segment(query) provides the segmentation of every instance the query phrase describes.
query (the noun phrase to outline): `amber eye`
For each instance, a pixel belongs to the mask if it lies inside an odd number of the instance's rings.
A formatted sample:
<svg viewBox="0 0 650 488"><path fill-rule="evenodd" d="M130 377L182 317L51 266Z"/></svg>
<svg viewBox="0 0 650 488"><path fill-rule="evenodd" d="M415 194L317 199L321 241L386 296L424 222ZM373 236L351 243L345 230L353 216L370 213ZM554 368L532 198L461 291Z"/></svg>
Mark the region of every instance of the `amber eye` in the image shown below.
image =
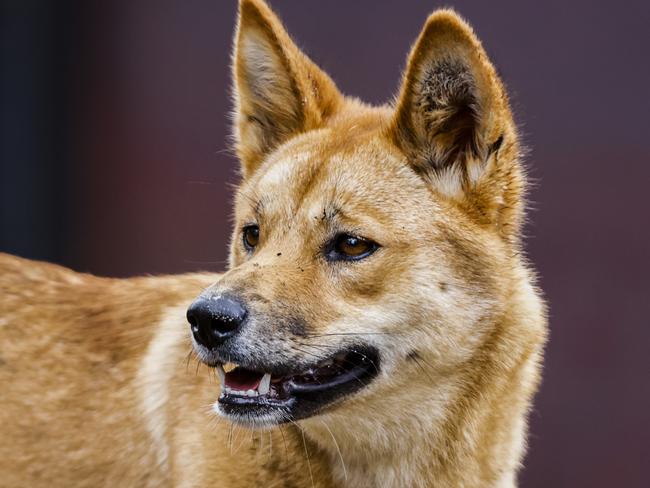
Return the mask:
<svg viewBox="0 0 650 488"><path fill-rule="evenodd" d="M248 225L243 230L243 241L244 245L248 251L252 251L258 244L259 240L259 227L256 225Z"/></svg>
<svg viewBox="0 0 650 488"><path fill-rule="evenodd" d="M379 246L374 242L368 239L348 234L339 234L328 247L327 256L329 260L360 260L372 254Z"/></svg>

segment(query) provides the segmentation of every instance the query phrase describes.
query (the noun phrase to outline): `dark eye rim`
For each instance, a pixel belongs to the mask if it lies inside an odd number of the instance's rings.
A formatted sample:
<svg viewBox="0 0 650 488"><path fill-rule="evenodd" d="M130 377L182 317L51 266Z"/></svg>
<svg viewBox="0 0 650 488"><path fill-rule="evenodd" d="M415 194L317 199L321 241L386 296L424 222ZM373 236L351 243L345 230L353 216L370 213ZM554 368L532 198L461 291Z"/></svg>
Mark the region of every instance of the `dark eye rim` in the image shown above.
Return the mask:
<svg viewBox="0 0 650 488"><path fill-rule="evenodd" d="M324 254L327 260L331 262L342 261L352 262L366 259L381 247L379 244L372 240L350 232L340 232L331 239L329 240L324 249ZM354 256L343 253L337 250L337 245L345 238L349 238L351 237L364 242L369 245L368 249L364 252L358 255Z"/></svg>
<svg viewBox="0 0 650 488"><path fill-rule="evenodd" d="M259 243L259 225L255 224L248 224L243 227L241 232L242 238L242 242L245 248L248 252L252 252L256 248ZM247 239L247 233L252 230L257 230L257 241L255 245L250 244Z"/></svg>

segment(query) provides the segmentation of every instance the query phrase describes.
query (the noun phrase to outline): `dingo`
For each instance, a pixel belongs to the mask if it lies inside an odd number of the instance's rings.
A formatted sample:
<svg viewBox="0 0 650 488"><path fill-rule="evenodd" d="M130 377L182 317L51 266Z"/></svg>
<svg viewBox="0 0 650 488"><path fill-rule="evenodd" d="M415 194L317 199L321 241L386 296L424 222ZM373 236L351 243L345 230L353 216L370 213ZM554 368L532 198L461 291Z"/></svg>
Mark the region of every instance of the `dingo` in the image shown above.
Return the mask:
<svg viewBox="0 0 650 488"><path fill-rule="evenodd" d="M521 248L525 182L517 134L503 86L471 28L451 10L436 11L429 17L410 54L398 97L393 105L374 107L341 95L330 78L298 49L263 0L241 0L234 55L235 133L242 177L237 197L229 270L221 275L192 275L115 280L83 275L55 266L2 255L0 261L0 485L15 487L58 486L311 487L513 487L525 448L528 411L540 378L540 362L546 334L545 307Z"/></svg>

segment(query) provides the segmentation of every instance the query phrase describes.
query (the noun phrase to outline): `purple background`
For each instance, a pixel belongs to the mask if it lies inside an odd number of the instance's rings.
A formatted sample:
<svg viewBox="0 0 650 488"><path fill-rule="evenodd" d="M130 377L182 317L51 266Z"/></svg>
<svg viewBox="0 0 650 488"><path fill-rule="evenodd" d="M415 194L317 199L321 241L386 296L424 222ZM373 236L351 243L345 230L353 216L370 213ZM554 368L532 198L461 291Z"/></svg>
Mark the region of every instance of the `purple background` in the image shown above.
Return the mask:
<svg viewBox="0 0 650 488"><path fill-rule="evenodd" d="M55 261L80 270L111 276L223 269L230 226L232 184L236 182L236 160L228 153L229 57L236 2L211 0L7 1L2 4L2 157L0 167L0 250ZM522 477L523 487L648 487L645 465L650 461L650 362L646 351L650 344L650 233L647 202L650 179L650 60L649 2L632 0L620 5L582 0L533 2L468 0L447 2L471 21L509 88L517 118L530 151L527 162L534 185L531 194L527 247L550 305L551 338L547 351L543 386L532 414L531 448ZM432 1L277 1L272 2L301 46L335 79L342 91L376 103L387 101L396 91L406 54L429 12L440 5Z"/></svg>

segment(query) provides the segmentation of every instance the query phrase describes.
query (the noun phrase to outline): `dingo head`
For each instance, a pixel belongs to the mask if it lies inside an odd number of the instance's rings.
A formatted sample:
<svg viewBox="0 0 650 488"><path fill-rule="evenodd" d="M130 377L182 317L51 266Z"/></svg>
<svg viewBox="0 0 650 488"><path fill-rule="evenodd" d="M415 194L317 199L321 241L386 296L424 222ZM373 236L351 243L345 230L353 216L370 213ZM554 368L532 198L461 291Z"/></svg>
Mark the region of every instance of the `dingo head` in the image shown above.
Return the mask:
<svg viewBox="0 0 650 488"><path fill-rule="evenodd" d="M296 47L274 14L261 0L241 0L234 55L235 133L243 180L237 194L229 271L193 303L188 312L196 352L204 362L217 367L223 383L216 410L237 423L261 426L337 411L362 416L370 404L376 416L385 402L399 406L404 415L443 378L458 373L490 338L508 293L508 260L518 251L524 181L518 159L517 135L502 84L470 27L451 10L437 11L429 17L410 54L399 93L393 105L372 107L342 95L329 77ZM238 367L226 373L221 366L232 362Z"/></svg>

